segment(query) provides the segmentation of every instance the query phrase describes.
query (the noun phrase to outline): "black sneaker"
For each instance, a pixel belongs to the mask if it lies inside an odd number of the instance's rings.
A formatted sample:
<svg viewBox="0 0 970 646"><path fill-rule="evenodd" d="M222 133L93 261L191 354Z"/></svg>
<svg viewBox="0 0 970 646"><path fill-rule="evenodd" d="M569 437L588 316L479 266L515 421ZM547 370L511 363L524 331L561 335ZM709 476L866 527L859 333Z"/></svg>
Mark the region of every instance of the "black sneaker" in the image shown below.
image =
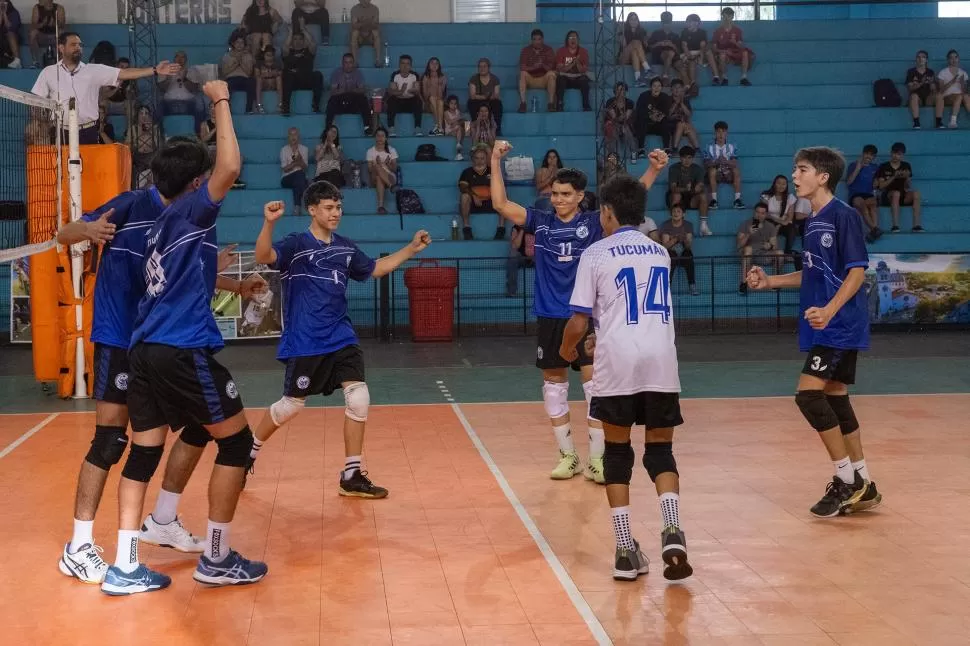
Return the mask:
<svg viewBox="0 0 970 646"><path fill-rule="evenodd" d="M915 118L917 119L913 119L913 124L912 129L917 130L921 129L921 123L919 118Z"/></svg>
<svg viewBox="0 0 970 646"><path fill-rule="evenodd" d="M740 81L740 85L745 86L750 86L752 85L750 81L745 77L743 77Z"/></svg>
<svg viewBox="0 0 970 646"><path fill-rule="evenodd" d="M854 484L848 484L842 481L838 476L834 476L832 481L828 485L824 496L810 510L813 515L820 518L829 518L839 515L852 505L859 501L865 492L865 482L857 472Z"/></svg>
<svg viewBox="0 0 970 646"><path fill-rule="evenodd" d="M891 233L896 233L900 232L901 228L897 225L893 225L891 228Z"/></svg>
<svg viewBox="0 0 970 646"><path fill-rule="evenodd" d="M871 510L878 506L882 501L882 495L878 491L874 481L868 481L865 492L858 501L845 510L845 513L857 513Z"/></svg>
<svg viewBox="0 0 970 646"><path fill-rule="evenodd" d="M912 232L917 233L925 232L924 231L923 227L919 225L912 227Z"/></svg>
<svg viewBox="0 0 970 646"><path fill-rule="evenodd" d="M473 232L471 227L463 227L463 236L464 240L473 240Z"/></svg>
<svg viewBox="0 0 970 646"><path fill-rule="evenodd" d="M254 474L254 470L255 458L249 457L246 465L244 471L244 475L242 485L242 489L245 489L248 481L248 475Z"/></svg>
<svg viewBox="0 0 970 646"><path fill-rule="evenodd" d="M649 559L643 554L637 541L634 540L634 549L616 547L613 575L613 580L624 581L635 581L640 574L646 574L649 569Z"/></svg>
<svg viewBox="0 0 970 646"><path fill-rule="evenodd" d="M716 199L711 199L709 203L709 210L717 210L718 208L718 200Z"/></svg>
<svg viewBox="0 0 970 646"><path fill-rule="evenodd" d="M506 233L506 229L503 227L497 227L493 240L504 240Z"/></svg>
<svg viewBox="0 0 970 646"><path fill-rule="evenodd" d="M388 490L384 488L374 485L367 476L366 472L358 470L349 478L344 478L342 472L340 479L338 493L342 496L370 498L384 498L388 496Z"/></svg>
<svg viewBox="0 0 970 646"><path fill-rule="evenodd" d="M745 208L745 204L744 203L740 198L736 198L734 201L733 206L736 209L741 210Z"/></svg>
<svg viewBox="0 0 970 646"><path fill-rule="evenodd" d="M669 526L661 532L662 552L662 558L665 564L664 573L665 579L673 581L680 580L690 577L694 571L687 560L686 541L683 531L675 526Z"/></svg>
<svg viewBox="0 0 970 646"><path fill-rule="evenodd" d="M747 295L748 291L748 287L746 282L741 282L738 289L738 293L742 295Z"/></svg>

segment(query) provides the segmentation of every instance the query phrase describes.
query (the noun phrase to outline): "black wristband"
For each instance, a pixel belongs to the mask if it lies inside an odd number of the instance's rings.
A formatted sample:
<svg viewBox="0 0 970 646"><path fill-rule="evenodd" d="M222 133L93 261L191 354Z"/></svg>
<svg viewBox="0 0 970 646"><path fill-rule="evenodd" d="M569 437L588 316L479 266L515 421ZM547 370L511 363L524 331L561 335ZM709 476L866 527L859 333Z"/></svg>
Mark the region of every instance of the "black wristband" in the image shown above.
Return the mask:
<svg viewBox="0 0 970 646"><path fill-rule="evenodd" d="M224 102L229 102L229 99L225 98L222 98L213 103L213 108L215 108L219 103Z"/></svg>

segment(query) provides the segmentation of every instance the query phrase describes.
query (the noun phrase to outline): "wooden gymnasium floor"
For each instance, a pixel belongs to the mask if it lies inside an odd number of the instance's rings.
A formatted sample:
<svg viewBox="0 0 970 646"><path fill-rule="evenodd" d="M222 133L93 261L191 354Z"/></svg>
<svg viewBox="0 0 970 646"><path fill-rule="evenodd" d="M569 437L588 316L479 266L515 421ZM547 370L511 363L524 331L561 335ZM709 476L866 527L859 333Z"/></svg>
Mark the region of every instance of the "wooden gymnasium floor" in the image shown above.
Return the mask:
<svg viewBox="0 0 970 646"><path fill-rule="evenodd" d="M209 590L191 581L194 558L152 546L142 547L142 559L174 577L168 591L114 599L58 573L56 559L69 534L76 472L92 435L94 417L87 407L27 396L12 402L13 376L0 377L3 411L42 410L0 415L0 620L2 644L345 645L478 645L681 644L882 646L970 644L970 443L967 439L970 394L855 396L871 469L886 503L871 513L825 521L812 518L807 509L820 496L831 469L814 434L800 418L790 396L684 399L685 424L674 443L682 480L682 518L696 575L680 586L666 583L658 569L634 583L612 582L613 536L603 489L578 477L566 483L548 480L554 449L541 403L465 403L491 394L513 399L508 375L516 374L521 398L535 398L535 370L516 366L510 373L481 370L477 381L448 371L424 372L429 403L373 406L366 441L365 467L392 495L380 502L337 496L336 475L342 463L341 408L309 408L263 447L255 475L243 494L232 533L232 546L269 564L270 574L256 586ZM684 365L683 374L737 391L759 378L765 393L789 390L798 368L788 356L729 377L723 366ZM920 368L908 359L888 358L866 364L872 382L908 378L913 392L928 392L927 374L951 366L938 380L960 389L968 383L965 358ZM644 470L636 469L632 489L635 534L656 563L660 526L656 499ZM210 446L182 499L181 512L190 530L205 532L205 482L215 449ZM94 532L109 561L115 556L117 468L108 482ZM277 389L257 385L280 376L272 365L239 378L241 392L259 406L272 401ZM376 401L394 399L391 373L376 369L371 389ZM403 390L417 378L411 372L397 376ZM146 509L154 504L158 477L150 488ZM583 419L584 405L573 404L574 419ZM252 425L263 411L251 408Z"/></svg>

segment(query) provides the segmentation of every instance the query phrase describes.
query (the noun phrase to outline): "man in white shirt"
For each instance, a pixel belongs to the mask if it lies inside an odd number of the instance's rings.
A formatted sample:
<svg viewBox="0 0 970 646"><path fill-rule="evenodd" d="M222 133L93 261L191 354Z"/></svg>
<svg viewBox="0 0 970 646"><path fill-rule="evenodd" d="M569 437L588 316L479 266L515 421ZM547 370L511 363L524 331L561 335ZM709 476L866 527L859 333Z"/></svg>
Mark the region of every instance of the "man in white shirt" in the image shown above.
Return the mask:
<svg viewBox="0 0 970 646"><path fill-rule="evenodd" d="M44 68L40 73L31 91L35 95L59 101L66 111L70 98L76 98L79 128L79 140L81 144L99 144L99 96L101 88L107 86L117 86L120 82L150 77L154 74L161 76L176 75L181 69L179 65L163 61L153 68L131 68L123 69L97 64L85 64L81 60L84 45L76 32L62 32L58 39L59 63ZM63 136L66 143L66 131Z"/></svg>
<svg viewBox="0 0 970 646"><path fill-rule="evenodd" d="M414 117L415 136L422 136L421 124L423 109L423 103L420 93L419 79L412 69L412 58L408 55L402 55L399 60L399 69L392 73L388 88L387 109L387 116L390 136L396 136L395 123L396 115L400 112L410 112Z"/></svg>
<svg viewBox="0 0 970 646"><path fill-rule="evenodd" d="M577 345L586 332L590 316L595 323L594 359L590 417L601 421L605 434L604 475L617 543L613 579L630 581L647 572L649 563L630 531L629 488L635 457L629 438L632 425L644 425L646 441L643 462L659 496L664 528L661 535L665 579L679 580L692 575L679 518L679 477L672 449L673 428L683 423L679 403L680 386L670 294L670 258L666 249L635 228L643 222L647 190L632 177L619 176L605 183L599 194L601 223L605 237L588 248L580 258L570 305L573 312L563 335L560 353L567 362L577 359Z"/></svg>
<svg viewBox="0 0 970 646"><path fill-rule="evenodd" d="M205 105L201 91L201 87L204 81L200 76L197 68L189 68L187 64L187 54L182 50L175 52L174 61L180 68L179 72L169 77L159 81L159 88L163 91L162 102L164 115L191 114L194 119L194 132L199 133L201 124L205 119Z"/></svg>
<svg viewBox="0 0 970 646"><path fill-rule="evenodd" d="M292 126L288 131L288 140L286 145L281 148L280 154L281 178L280 182L281 186L292 190L294 208L294 214L299 216L302 212L303 195L308 185L306 173L309 157L308 148L300 143L300 131Z"/></svg>

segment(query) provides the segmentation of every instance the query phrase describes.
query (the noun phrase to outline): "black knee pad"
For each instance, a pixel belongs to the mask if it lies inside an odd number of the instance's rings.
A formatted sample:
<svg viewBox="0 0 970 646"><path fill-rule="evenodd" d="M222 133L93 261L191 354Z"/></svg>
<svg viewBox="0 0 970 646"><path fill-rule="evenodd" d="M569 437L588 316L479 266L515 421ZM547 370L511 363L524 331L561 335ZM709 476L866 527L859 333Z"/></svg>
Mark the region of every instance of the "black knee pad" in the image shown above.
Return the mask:
<svg viewBox="0 0 970 646"><path fill-rule="evenodd" d="M143 446L133 443L122 474L127 479L146 483L150 481L160 463L164 450L164 445L158 446Z"/></svg>
<svg viewBox="0 0 970 646"><path fill-rule="evenodd" d="M125 427L97 425L95 435L91 443L90 449L85 458L87 462L103 470L108 470L120 461L128 442L128 438Z"/></svg>
<svg viewBox="0 0 970 646"><path fill-rule="evenodd" d="M856 431L860 427L849 399L849 395L825 395L838 420L839 426L842 434L847 435Z"/></svg>
<svg viewBox="0 0 970 646"><path fill-rule="evenodd" d="M235 434L224 438L216 439L218 450L215 462L218 465L234 467L244 467L247 465L253 445L253 435L248 425Z"/></svg>
<svg viewBox="0 0 970 646"><path fill-rule="evenodd" d="M821 432L835 428L839 426L839 420L824 392L820 390L806 390L797 392L795 399L796 404L808 422L816 431Z"/></svg>
<svg viewBox="0 0 970 646"><path fill-rule="evenodd" d="M643 464L648 473L651 481L655 482L657 477L663 473L671 472L679 475L677 468L675 459L672 453L672 442L646 442L643 458Z"/></svg>
<svg viewBox="0 0 970 646"><path fill-rule="evenodd" d="M635 457L634 451L630 442L617 443L606 441L604 455L604 477L606 485L617 484L626 485L630 484Z"/></svg>
<svg viewBox="0 0 970 646"><path fill-rule="evenodd" d="M198 448L203 448L213 439L211 435L203 426L196 424L189 424L183 428L179 436L181 441L190 446Z"/></svg>

